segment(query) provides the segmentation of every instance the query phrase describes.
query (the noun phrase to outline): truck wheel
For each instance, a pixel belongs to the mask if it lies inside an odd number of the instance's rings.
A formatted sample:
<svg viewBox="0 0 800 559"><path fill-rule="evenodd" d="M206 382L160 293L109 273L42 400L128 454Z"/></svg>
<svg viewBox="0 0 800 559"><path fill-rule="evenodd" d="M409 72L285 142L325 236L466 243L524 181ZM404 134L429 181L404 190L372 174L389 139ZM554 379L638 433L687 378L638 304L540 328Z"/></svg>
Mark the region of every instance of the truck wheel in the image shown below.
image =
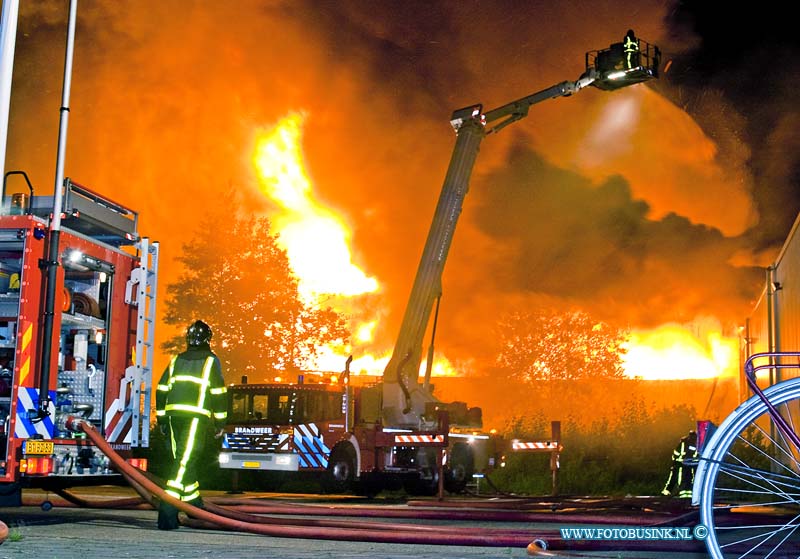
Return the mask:
<svg viewBox="0 0 800 559"><path fill-rule="evenodd" d="M355 479L356 469L356 456L355 451L351 444L347 443L343 443L335 447L331 453L327 468L321 479L322 490L326 493L340 493L348 491L352 486Z"/></svg>
<svg viewBox="0 0 800 559"><path fill-rule="evenodd" d="M438 465L439 453L439 449L422 447L418 451L416 458L419 467L417 475L406 479L404 486L405 491L410 495L415 496L430 496L438 494L439 484L439 470Z"/></svg>
<svg viewBox="0 0 800 559"><path fill-rule="evenodd" d="M472 449L468 444L462 443L456 443L449 452L444 482L445 489L451 493L459 493L463 492L474 473L474 454Z"/></svg>
<svg viewBox="0 0 800 559"><path fill-rule="evenodd" d="M382 478L377 475L368 473L362 475L359 480L354 485L355 492L359 495L371 499L378 495L384 488L384 484Z"/></svg>
<svg viewBox="0 0 800 559"><path fill-rule="evenodd" d="M432 496L438 494L438 481L439 479L438 470L430 468L424 468L419 473L419 477L413 477L407 480L404 485L404 489L406 493L412 496Z"/></svg>

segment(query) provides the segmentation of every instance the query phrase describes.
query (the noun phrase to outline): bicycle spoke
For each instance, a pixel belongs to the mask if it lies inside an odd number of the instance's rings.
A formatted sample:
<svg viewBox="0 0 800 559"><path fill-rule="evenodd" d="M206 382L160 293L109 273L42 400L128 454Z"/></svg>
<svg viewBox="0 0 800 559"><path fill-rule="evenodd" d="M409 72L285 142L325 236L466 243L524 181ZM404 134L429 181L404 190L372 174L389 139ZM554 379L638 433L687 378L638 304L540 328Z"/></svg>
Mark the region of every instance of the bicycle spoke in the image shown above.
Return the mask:
<svg viewBox="0 0 800 559"><path fill-rule="evenodd" d="M800 490L800 476L796 475L788 476L787 475L768 471L760 469L748 464L734 455L729 456L735 459L742 465L735 464L728 462L714 462L719 465L720 470L727 472L732 471L736 472L742 475L753 475L758 474L758 477L762 477L767 476L777 483L783 482L784 484Z"/></svg>
<svg viewBox="0 0 800 559"><path fill-rule="evenodd" d="M720 526L716 528L719 530L742 530L762 528L776 528L780 526L788 526L790 525L779 524L769 524L751 525L747 525L742 524L734 526ZM790 526L800 527L800 524L794 524Z"/></svg>
<svg viewBox="0 0 800 559"><path fill-rule="evenodd" d="M734 475L731 470L725 467L725 465L721 465L720 470L724 473L733 478L741 481L761 490L762 494L778 494L790 499L792 495L799 495L797 494L791 494L779 488L778 485L785 485L792 489L800 489L796 484L781 484L780 481L767 479L760 470L742 471L736 472L742 475ZM775 489L771 490L766 487L752 481L748 476L752 477L760 481L764 481ZM718 487L718 490L722 489L728 491L735 491L738 489L732 488ZM758 493L754 491L741 490L745 492Z"/></svg>
<svg viewBox="0 0 800 559"><path fill-rule="evenodd" d="M766 453L761 448L739 435L737 438L745 443L773 463L793 474L796 474L796 472L788 467L783 463ZM767 437L771 440L773 439Z"/></svg>
<svg viewBox="0 0 800 559"><path fill-rule="evenodd" d="M769 559L776 550L780 548L783 543L796 531L798 527L797 525L793 525L792 530L787 533L784 537L763 559Z"/></svg>
<svg viewBox="0 0 800 559"><path fill-rule="evenodd" d="M720 546L722 548L726 548L754 540L761 537L762 539L741 556L740 559L745 557L765 543L771 538L783 531L791 529L789 532L779 543L764 559L766 559L776 551L780 546L783 543L794 533L798 526L791 524L786 524L774 530L769 531L765 533L761 533L748 537L726 543ZM800 516L800 515L796 515L790 522L796 521Z"/></svg>
<svg viewBox="0 0 800 559"><path fill-rule="evenodd" d="M781 430L777 429L778 432L785 445L785 447L776 441L759 425L754 423L755 428L759 430L766 438L772 441L776 448L780 450L800 469L800 464L795 456L790 451L789 441L787 441L785 436ZM787 414L791 420L791 413L787 410ZM794 430L793 421L792 419L791 424L792 431ZM790 470L796 473L798 470Z"/></svg>

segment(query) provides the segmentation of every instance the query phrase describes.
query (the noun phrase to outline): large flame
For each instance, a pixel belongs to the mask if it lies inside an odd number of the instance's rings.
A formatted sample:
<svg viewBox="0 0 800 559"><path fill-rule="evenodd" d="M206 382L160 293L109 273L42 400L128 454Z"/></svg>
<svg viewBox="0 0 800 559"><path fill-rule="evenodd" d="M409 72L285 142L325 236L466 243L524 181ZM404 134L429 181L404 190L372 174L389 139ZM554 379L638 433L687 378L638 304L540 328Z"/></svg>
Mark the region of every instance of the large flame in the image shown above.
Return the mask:
<svg viewBox="0 0 800 559"><path fill-rule="evenodd" d="M669 380L710 378L735 374L738 363L738 339L723 336L720 328L712 326L666 324L651 330L636 330L631 333L629 341L625 345L627 352L623 358L623 366L626 376L648 380Z"/></svg>
<svg viewBox="0 0 800 559"><path fill-rule="evenodd" d="M299 279L301 294L307 301L331 300L329 295L336 295L334 307L349 316L355 347L322 347L318 358L308 367L319 370L340 371L349 353L356 353L350 367L352 374L381 375L392 353L387 349L370 352L358 350L370 347L379 320L374 316L365 317L347 304L349 298L378 291L379 283L353 263L350 248L351 235L347 224L337 213L321 204L314 197L313 186L305 167L302 149L302 133L306 115L301 112L291 112L272 127L259 133L253 160L264 193L280 207L281 211L271 218L281 244L287 252L292 268ZM626 375L646 380L708 378L734 373L737 365L738 340L724 337L719 326L667 324L651 330L634 330L625 346L623 366ZM446 357L440 355L435 358L432 370L432 376L454 376L459 373ZM424 374L427 364L423 360L419 373Z"/></svg>
<svg viewBox="0 0 800 559"><path fill-rule="evenodd" d="M333 212L315 202L310 180L304 166L301 146L302 128L305 116L300 112L293 112L282 119L271 129L261 134L257 141L254 160L261 184L266 193L284 209L283 213L273 217L274 225L279 234L279 242L287 252L291 266L300 281L301 295L308 300L313 300L321 294L338 294L349 296L372 292L378 289L377 279L368 276L353 262L349 247L350 233L343 221Z"/></svg>
<svg viewBox="0 0 800 559"><path fill-rule="evenodd" d="M353 263L350 248L351 233L345 222L333 211L315 200L311 181L305 167L302 149L302 133L306 115L302 112L292 112L258 135L253 160L263 192L281 207L281 212L271 217L281 245L286 250L291 266L299 281L301 296L308 302L324 300L350 317L350 329L357 347L320 347L319 356L307 367L318 370L341 371L348 354L362 347L370 347L378 321L375 317L364 317L348 303L348 298L378 291L379 283ZM384 350L378 356L367 353L357 354L349 367L354 374L381 375L389 360L391 352ZM432 374L436 376L452 376L456 374L455 369L445 357L439 355L434 361ZM424 371L426 365L423 361L420 371Z"/></svg>

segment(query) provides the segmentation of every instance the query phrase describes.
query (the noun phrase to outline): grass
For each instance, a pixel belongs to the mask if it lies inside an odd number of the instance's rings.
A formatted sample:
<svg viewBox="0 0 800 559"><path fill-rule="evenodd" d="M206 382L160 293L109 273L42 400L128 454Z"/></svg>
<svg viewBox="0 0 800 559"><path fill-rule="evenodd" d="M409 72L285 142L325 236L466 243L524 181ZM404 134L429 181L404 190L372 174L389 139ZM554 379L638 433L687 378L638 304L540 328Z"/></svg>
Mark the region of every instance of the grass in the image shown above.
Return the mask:
<svg viewBox="0 0 800 559"><path fill-rule="evenodd" d="M562 444L564 449L560 456L559 493L563 495L658 495L666 482L671 465L671 453L679 441L694 425L694 411L691 407L679 406L654 410L635 400L626 403L609 417L594 417L589 421L577 421L572 419L562 423ZM491 475L492 482L502 491L534 495L549 495L552 489L550 454L515 453L507 455L506 467L494 471ZM542 416L514 418L503 433L506 439L548 440L550 427Z"/></svg>
<svg viewBox="0 0 800 559"><path fill-rule="evenodd" d="M20 529L11 527L9 531L7 539L10 542L18 542L25 538L24 537Z"/></svg>

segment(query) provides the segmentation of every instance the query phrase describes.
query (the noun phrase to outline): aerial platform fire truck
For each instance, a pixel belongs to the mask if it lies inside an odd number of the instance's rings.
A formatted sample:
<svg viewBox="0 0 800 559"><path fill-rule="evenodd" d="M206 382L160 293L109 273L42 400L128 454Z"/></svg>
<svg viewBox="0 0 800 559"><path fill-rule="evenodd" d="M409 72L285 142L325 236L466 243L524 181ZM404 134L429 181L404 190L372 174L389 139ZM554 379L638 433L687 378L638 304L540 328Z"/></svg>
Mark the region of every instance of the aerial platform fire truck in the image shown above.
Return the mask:
<svg viewBox="0 0 800 559"><path fill-rule="evenodd" d="M67 415L78 415L90 421L121 454L132 460L132 448L148 446L158 253L158 243L138 235L138 213L66 179L60 206L62 227L57 236L57 260L52 262L54 235L50 227L55 197L32 196L32 190L7 196L5 180L0 218L0 504L19 504L21 487L65 488L71 486L112 483L121 478L111 467L108 459L78 434L67 431L62 423ZM16 170L6 174L6 180L15 174L25 174Z"/></svg>
<svg viewBox="0 0 800 559"><path fill-rule="evenodd" d="M430 403L427 414L436 419L427 424L391 426L384 423L382 405L382 384L378 382L364 383L360 377L351 378L347 369L341 375L326 373L302 374L292 383L239 384L228 387L229 400L228 423L219 460L222 468L241 470L280 472L317 472L325 492L341 492L350 489L371 496L386 488L402 488L413 495L432 495L438 491L440 450L448 447L442 487L451 492L461 492L472 477L478 453L478 465L485 467L494 460L488 451L489 435L481 432L481 409L468 407L463 403ZM264 489L271 484L267 477L262 477L255 485Z"/></svg>
<svg viewBox="0 0 800 559"><path fill-rule="evenodd" d="M229 425L219 462L223 468L282 471L315 470L321 472L325 486L336 489L356 484L371 494L400 480L413 493L432 493L442 484L450 491L461 491L475 471L491 467L495 452L490 437L482 432L481 411L459 402L445 403L435 397L430 382L433 353L433 341L428 352L424 382L419 382L423 342L435 304L438 313L442 274L482 139L527 116L530 106L549 99L572 95L590 84L602 90L614 90L658 77L659 49L635 37L629 30L622 42L585 54L585 72L578 80L561 83L485 113L479 104L454 111L450 121L458 136L394 349L380 383L367 387L352 387L346 381L342 386L274 385L242 385L230 387ZM549 441L545 447L518 445L519 449L532 448L558 453L559 441ZM436 318L431 331L436 331Z"/></svg>

